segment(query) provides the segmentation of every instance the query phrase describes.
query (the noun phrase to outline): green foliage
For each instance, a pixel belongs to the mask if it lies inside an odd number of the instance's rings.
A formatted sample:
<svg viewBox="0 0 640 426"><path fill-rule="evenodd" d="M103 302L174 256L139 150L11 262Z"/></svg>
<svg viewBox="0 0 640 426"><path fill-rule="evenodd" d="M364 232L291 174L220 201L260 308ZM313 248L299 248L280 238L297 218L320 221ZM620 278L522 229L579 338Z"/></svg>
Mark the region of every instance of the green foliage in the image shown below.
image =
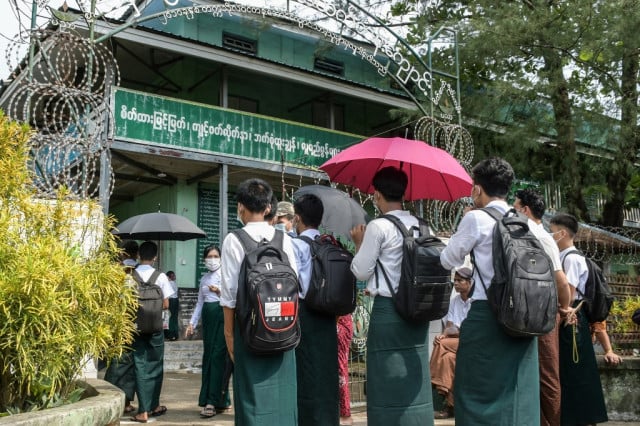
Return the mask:
<svg viewBox="0 0 640 426"><path fill-rule="evenodd" d="M133 289L125 285L125 274L117 263L118 251L115 238L109 231L113 220L102 220L101 207L92 201L69 201L65 190L61 189L56 200L39 200L35 198L27 166L30 133L27 127L11 122L0 111L0 203L0 336L0 413L26 411L54 406L79 397L74 381L86 356L108 359L119 355L132 338L134 330L133 320L137 302Z"/></svg>
<svg viewBox="0 0 640 426"><path fill-rule="evenodd" d="M637 88L640 39L640 0L578 0L571 2L546 2L524 1L498 2L487 0L464 2L453 0L426 2L415 0L395 0L391 12L398 17L409 11L419 15L409 27L412 34L407 40L419 40L443 25L458 30L462 92L463 115L474 119L476 128L469 128L476 144L475 158L480 159L492 155L503 156L512 163L519 178L559 184L564 194L566 207L573 214L585 218L588 210L582 189L592 185L602 185L610 189L602 220L605 225L620 226L620 208L635 205L639 191L629 182L638 172L636 163L640 149L640 134L637 130L638 116L638 92ZM588 140L605 147L608 158L582 154L580 145ZM451 55L443 51L435 53L443 59Z"/></svg>
<svg viewBox="0 0 640 426"><path fill-rule="evenodd" d="M632 296L615 300L612 306L608 320L612 325L613 332L620 333L633 331L637 331L638 327L631 319L634 312L638 309L640 309L640 296Z"/></svg>

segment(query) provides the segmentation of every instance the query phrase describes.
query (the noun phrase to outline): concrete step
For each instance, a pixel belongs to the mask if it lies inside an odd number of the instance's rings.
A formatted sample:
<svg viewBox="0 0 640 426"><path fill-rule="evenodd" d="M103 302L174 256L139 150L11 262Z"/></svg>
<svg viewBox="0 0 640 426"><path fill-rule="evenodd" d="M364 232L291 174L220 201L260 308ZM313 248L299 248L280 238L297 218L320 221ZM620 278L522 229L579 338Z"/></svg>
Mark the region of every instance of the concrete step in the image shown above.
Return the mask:
<svg viewBox="0 0 640 426"><path fill-rule="evenodd" d="M164 371L175 371L200 373L202 367L203 345L202 340L179 340L175 341L165 341L164 354Z"/></svg>

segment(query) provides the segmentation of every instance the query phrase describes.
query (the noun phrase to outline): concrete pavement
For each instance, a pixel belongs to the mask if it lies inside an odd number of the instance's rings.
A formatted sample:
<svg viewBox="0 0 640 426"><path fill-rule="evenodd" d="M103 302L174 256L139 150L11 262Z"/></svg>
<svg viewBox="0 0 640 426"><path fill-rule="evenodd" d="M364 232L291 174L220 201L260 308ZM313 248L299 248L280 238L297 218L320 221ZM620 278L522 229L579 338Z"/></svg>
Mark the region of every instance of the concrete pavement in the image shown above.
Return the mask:
<svg viewBox="0 0 640 426"><path fill-rule="evenodd" d="M217 415L212 418L204 419L199 416L200 408L197 404L201 377L200 373L180 372L165 372L161 399L161 404L167 406L168 410L165 415L150 419L148 423L160 426L176 425L222 426L232 426L234 422L233 412ZM366 426L367 422L366 415L366 407L357 407L352 409L353 425L358 426ZM607 422L606 426L625 426L638 425L638 422ZM456 422L452 419L434 421L436 426L453 426ZM140 424L129 420L130 415L121 417L121 425Z"/></svg>
<svg viewBox="0 0 640 426"><path fill-rule="evenodd" d="M230 426L234 424L234 417L233 412L217 415L212 418L204 419L199 416L198 397L200 386L201 375L197 373L179 372L165 372L162 392L160 400L162 405L166 405L168 409L166 414L155 418L151 417L148 423L160 426L177 425ZM367 425L366 414L366 407L357 407L352 410L353 425L358 426L363 426ZM435 424L439 426L451 426L456 423L452 420L436 420ZM132 416L128 415L121 418L121 425L139 424L128 419ZM135 400L133 405L137 407Z"/></svg>

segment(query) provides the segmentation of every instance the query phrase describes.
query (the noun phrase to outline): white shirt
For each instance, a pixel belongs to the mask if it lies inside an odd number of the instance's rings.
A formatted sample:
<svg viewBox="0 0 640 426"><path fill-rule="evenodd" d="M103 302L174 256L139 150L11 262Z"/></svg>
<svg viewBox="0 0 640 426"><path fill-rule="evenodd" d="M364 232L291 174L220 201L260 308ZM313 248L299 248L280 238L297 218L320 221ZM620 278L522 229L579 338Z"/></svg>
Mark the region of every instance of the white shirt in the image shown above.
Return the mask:
<svg viewBox="0 0 640 426"><path fill-rule="evenodd" d="M163 294L163 298L166 299L172 296L174 292L169 282L168 278L165 273L160 272L160 273L156 280L155 284L161 288ZM136 270L142 279L147 282L155 270L156 269L149 265L139 265Z"/></svg>
<svg viewBox="0 0 640 426"><path fill-rule="evenodd" d="M377 218L367 224L362 243L351 264L351 270L358 280L368 280L367 287L372 296L378 295L386 297L392 297L381 270L378 270L378 287L376 287L375 271L378 259L383 266L394 292L398 289L401 271L402 249L404 237L394 224L389 219ZM398 217L407 228L418 225L418 220L407 211L401 210L395 210L387 213Z"/></svg>
<svg viewBox="0 0 640 426"><path fill-rule="evenodd" d="M541 243L545 252L550 258L552 262L553 271L557 271L562 270L562 265L560 260L559 251L558 247L552 236L546 231L542 223L538 224L529 218L528 224L531 231Z"/></svg>
<svg viewBox="0 0 640 426"><path fill-rule="evenodd" d="M169 280L169 282L174 292L174 294L169 298L178 298L178 287L176 281L172 280Z"/></svg>
<svg viewBox="0 0 640 426"><path fill-rule="evenodd" d="M222 245L221 252L222 265L221 272L221 286L220 305L226 307L234 309L236 306L236 300L240 267L245 255L242 244L233 233L229 233L225 238ZM276 230L266 222L250 222L242 228L247 232L252 239L257 242L263 239L271 240ZM291 237L285 233L283 240L283 249L287 256L289 264L297 275L297 267Z"/></svg>
<svg viewBox="0 0 640 426"><path fill-rule="evenodd" d="M485 287L489 288L494 274L492 250L493 231L497 222L488 213L478 209L470 211L464 215L455 233L450 239L448 244L441 254L440 259L443 266L448 269L453 269L463 265L466 257L473 250L475 257L475 266L473 270L474 288L473 300L488 300L481 281L480 275ZM503 200L495 200L488 203L486 207L493 207L503 214L511 207Z"/></svg>
<svg viewBox="0 0 640 426"><path fill-rule="evenodd" d="M190 320L190 324L195 328L199 321L204 303L208 303L219 302L220 298L216 292L210 290L209 286L215 286L220 288L221 276L221 272L219 268L217 271L209 272L202 276L199 289L197 303L195 307Z"/></svg>
<svg viewBox="0 0 640 426"><path fill-rule="evenodd" d="M445 323L450 322L454 324L458 328L460 328L461 324L466 318L468 313L471 306L472 298L469 298L464 302L459 293L451 299L449 309L446 317L445 318Z"/></svg>
<svg viewBox="0 0 640 426"><path fill-rule="evenodd" d="M298 269L298 274L300 286L299 297L304 300L309 288L313 265L310 247L306 241L298 238L293 238L292 241L295 254L295 257ZM307 229L300 234L300 236L304 236L313 239L321 233L316 229Z"/></svg>
<svg viewBox="0 0 640 426"><path fill-rule="evenodd" d="M586 282L588 278L588 269L585 258L579 254L572 254L567 257L567 253L573 250L576 250L575 246L571 246L561 251L560 256L564 270L570 285L577 289L574 300L582 300L581 292L584 295Z"/></svg>

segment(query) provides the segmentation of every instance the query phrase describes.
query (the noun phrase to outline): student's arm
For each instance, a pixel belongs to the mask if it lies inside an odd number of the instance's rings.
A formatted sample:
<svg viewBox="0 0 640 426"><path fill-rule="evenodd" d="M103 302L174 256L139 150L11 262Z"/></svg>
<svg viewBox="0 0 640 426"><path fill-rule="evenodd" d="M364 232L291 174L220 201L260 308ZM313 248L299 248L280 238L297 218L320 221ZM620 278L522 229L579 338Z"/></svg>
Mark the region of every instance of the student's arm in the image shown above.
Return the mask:
<svg viewBox="0 0 640 426"><path fill-rule="evenodd" d="M224 334L225 340L230 357L233 362L234 360L234 323L235 309L226 307L223 308L224 316Z"/></svg>
<svg viewBox="0 0 640 426"><path fill-rule="evenodd" d="M606 321L591 324L591 327L595 335L596 340L600 343L604 351L604 359L607 364L616 365L622 363L622 358L614 352L606 329Z"/></svg>

